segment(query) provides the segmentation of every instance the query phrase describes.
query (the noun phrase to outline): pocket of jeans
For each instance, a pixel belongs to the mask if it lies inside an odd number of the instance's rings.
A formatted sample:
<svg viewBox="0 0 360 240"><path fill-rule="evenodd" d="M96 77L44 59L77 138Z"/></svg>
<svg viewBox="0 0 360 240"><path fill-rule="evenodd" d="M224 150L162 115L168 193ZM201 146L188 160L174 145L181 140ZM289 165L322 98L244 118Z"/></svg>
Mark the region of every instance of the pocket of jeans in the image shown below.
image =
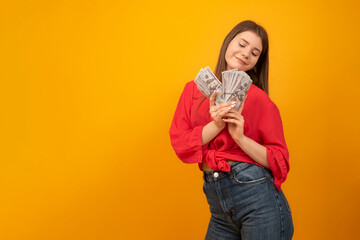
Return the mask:
<svg viewBox="0 0 360 240"><path fill-rule="evenodd" d="M264 182L268 179L261 167L254 164L250 164L246 167L238 171L233 172L233 178L236 183L243 185L255 184L259 183Z"/></svg>

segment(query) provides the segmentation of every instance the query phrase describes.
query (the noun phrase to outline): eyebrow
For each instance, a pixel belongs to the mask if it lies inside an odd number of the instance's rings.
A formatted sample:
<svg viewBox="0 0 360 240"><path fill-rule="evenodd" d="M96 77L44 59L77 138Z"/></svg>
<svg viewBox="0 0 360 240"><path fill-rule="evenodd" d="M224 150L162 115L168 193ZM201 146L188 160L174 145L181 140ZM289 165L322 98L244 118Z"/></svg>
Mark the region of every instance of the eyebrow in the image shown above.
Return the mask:
<svg viewBox="0 0 360 240"><path fill-rule="evenodd" d="M239 39L241 39L247 43L248 45L249 43L249 42L242 38ZM262 52L257 48L254 49L257 50L260 52Z"/></svg>

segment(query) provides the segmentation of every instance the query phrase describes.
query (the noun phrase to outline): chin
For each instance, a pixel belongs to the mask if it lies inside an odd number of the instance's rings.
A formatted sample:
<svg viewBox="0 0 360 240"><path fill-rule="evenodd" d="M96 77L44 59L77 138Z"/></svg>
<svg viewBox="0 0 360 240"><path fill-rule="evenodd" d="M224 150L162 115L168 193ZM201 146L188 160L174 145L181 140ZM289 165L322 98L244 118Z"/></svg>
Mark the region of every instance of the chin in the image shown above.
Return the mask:
<svg viewBox="0 0 360 240"><path fill-rule="evenodd" d="M242 65L235 67L239 70L237 71L244 71L245 72L249 70L249 68Z"/></svg>
<svg viewBox="0 0 360 240"><path fill-rule="evenodd" d="M237 66L231 69L237 68L239 72L240 71L246 71L248 70L244 70L243 66L239 65L241 66Z"/></svg>
<svg viewBox="0 0 360 240"><path fill-rule="evenodd" d="M239 71L243 71L241 69L242 67L238 65L229 65L228 68L228 70L235 69L235 68Z"/></svg>

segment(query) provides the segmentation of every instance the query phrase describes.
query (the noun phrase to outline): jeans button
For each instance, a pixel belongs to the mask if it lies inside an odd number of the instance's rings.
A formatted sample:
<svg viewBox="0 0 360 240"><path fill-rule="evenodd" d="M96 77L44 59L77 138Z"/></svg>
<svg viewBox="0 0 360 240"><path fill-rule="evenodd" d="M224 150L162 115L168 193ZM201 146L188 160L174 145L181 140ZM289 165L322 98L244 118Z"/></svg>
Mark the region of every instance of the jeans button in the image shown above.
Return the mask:
<svg viewBox="0 0 360 240"><path fill-rule="evenodd" d="M216 173L215 171L214 176L216 179L219 175L219 173L217 172Z"/></svg>

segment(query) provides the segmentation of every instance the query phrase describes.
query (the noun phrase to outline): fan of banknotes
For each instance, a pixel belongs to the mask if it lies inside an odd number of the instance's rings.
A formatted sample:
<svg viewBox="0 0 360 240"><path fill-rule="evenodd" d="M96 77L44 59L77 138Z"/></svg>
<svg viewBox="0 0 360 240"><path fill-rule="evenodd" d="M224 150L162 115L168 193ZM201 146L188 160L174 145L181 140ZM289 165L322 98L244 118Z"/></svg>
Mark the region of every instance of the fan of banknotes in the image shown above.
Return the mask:
<svg viewBox="0 0 360 240"><path fill-rule="evenodd" d="M216 106L221 103L232 101L236 101L237 103L235 107L238 110L246 94L249 89L252 82L248 74L243 71L239 71L235 69L224 71L222 73L222 83L218 80L209 67L204 68L206 69L201 69L195 78L195 82L199 91L202 92L208 99L216 90L217 94L215 101Z"/></svg>

